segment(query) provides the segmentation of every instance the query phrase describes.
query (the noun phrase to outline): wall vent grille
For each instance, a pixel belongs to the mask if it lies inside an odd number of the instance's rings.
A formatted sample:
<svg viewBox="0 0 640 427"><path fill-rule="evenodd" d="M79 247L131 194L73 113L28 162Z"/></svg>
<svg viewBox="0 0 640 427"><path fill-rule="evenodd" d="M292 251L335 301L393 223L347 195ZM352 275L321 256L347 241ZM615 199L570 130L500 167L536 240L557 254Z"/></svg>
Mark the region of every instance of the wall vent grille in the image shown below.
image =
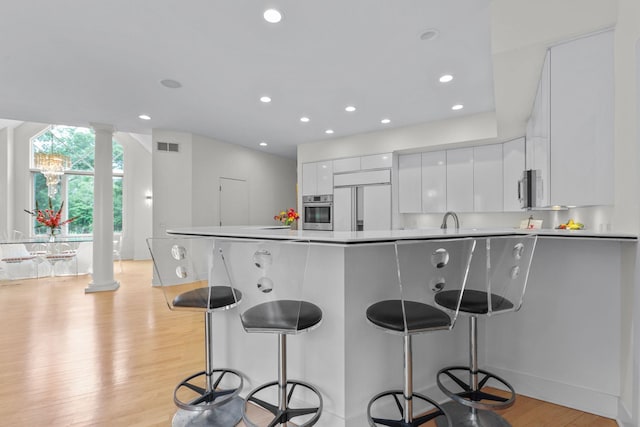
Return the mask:
<svg viewBox="0 0 640 427"><path fill-rule="evenodd" d="M178 153L179 151L179 144L177 143L162 142L158 141L157 144L157 151L172 152Z"/></svg>

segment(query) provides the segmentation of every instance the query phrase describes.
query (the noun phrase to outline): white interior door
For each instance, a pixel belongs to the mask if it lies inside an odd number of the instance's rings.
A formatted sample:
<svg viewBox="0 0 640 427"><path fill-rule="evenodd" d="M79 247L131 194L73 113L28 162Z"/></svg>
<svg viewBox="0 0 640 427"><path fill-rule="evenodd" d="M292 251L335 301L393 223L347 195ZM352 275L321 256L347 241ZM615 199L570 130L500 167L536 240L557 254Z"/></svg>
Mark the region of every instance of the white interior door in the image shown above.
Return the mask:
<svg viewBox="0 0 640 427"><path fill-rule="evenodd" d="M220 184L219 203L220 209L220 226L241 225L250 225L249 220L249 207L248 186L245 180L226 178L220 177Z"/></svg>

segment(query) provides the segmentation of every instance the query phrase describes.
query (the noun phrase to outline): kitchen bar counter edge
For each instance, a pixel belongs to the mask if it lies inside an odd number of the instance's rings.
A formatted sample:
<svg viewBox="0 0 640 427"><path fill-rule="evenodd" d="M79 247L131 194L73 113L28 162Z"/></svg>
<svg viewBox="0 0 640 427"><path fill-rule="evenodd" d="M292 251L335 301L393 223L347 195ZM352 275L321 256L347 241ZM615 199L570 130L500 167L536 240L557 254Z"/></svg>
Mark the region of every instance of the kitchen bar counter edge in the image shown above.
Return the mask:
<svg viewBox="0 0 640 427"><path fill-rule="evenodd" d="M638 235L629 233L617 233L613 232L603 233L587 230L557 230L553 229L527 230L508 228L465 228L459 230L434 228L424 229L343 232L300 230L292 230L288 228L263 226L228 226L224 227L208 226L184 227L168 229L167 233L171 235L183 235L251 239L288 240L308 240L315 243L342 244L346 245L395 241L396 240L429 239L437 239L461 237L483 237L519 234L537 234L544 237L629 241L638 241Z"/></svg>

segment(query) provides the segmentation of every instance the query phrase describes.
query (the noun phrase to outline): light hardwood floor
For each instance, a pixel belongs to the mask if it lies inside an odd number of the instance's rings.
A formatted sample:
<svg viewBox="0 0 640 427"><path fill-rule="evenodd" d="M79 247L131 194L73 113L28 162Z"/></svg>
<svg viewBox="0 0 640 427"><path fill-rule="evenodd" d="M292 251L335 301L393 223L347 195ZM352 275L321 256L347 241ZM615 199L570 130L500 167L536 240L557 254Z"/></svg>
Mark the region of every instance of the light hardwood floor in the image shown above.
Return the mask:
<svg viewBox="0 0 640 427"><path fill-rule="evenodd" d="M184 377L204 367L203 338L203 316L198 313L173 312L168 309L161 290L150 286L152 264L146 261L124 262L122 274L118 266L114 269L121 286L116 292L85 294L84 289L90 281L90 276L47 278L0 283L0 323L2 329L0 344L0 425L7 426L170 426L175 409L172 399L173 388ZM542 426L601 427L617 426L614 421L537 400L519 396L515 405L501 413L516 427Z"/></svg>

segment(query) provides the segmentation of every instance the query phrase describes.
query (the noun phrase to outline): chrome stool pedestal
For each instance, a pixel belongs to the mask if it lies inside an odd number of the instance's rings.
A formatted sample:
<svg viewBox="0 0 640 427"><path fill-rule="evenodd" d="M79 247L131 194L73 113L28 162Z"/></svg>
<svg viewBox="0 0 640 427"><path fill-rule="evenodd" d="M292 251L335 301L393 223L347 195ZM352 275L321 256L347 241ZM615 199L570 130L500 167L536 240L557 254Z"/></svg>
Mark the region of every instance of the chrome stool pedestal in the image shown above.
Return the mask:
<svg viewBox="0 0 640 427"><path fill-rule="evenodd" d="M454 426L475 427L508 427L512 426L503 418L492 410L506 408L514 404L516 395L514 388L503 379L487 371L478 368L477 343L477 316L470 316L470 366L457 366L445 368L439 371L437 377L438 388L453 400L445 404L444 408L451 418ZM504 387L509 389L510 394L507 398L483 391L481 390L489 380L495 380ZM452 380L462 391L455 393L446 387L442 380L443 376ZM469 379L468 384L453 373L459 371L467 374ZM439 427L444 427L444 424L437 423ZM479 374L483 375L481 380Z"/></svg>
<svg viewBox="0 0 640 427"><path fill-rule="evenodd" d="M413 369L412 356L412 335L404 335L404 390L391 390L380 393L372 398L369 403L367 409L367 416L370 427L375 427L379 425L393 427L418 427L423 425L434 419L442 426L447 427L452 427L453 425L444 408L433 400L424 395L413 392L413 384L412 373ZM388 396L391 396L398 410L398 418L392 419L374 416L372 414L373 406ZM434 408L419 415L414 415L414 399L419 400Z"/></svg>
<svg viewBox="0 0 640 427"><path fill-rule="evenodd" d="M502 378L479 368L478 357L478 327L477 320L479 316L489 317L498 314L518 311L522 305L531 264L537 240L535 235L523 236L499 236L486 238L483 249L485 256L484 262L478 264L471 284L465 289L443 291L435 296L435 301L439 306L452 310L458 307L460 312L469 315L469 366L457 366L444 368L437 373L437 383L441 391L453 400L445 405L445 409L452 418L454 425L473 427L488 426L509 427L510 423L493 411L509 407L515 402L516 396L514 388ZM505 390L505 394L487 391L488 386L498 390Z"/></svg>
<svg viewBox="0 0 640 427"><path fill-rule="evenodd" d="M243 420L248 427L261 427L248 417L246 407L251 404L255 405L264 410L269 412L272 416L268 426L288 426L290 422L299 427L309 427L315 425L321 416L323 405L322 395L315 387L308 383L287 378L287 361L286 350L287 335L281 332L278 336L278 380L266 383L254 389L246 396ZM309 395L314 395L318 402L310 406L294 407L295 393L298 389L306 392L304 401L308 401ZM311 307L310 303L302 302L303 307ZM320 321L320 315L317 320L314 325ZM313 306L314 310L321 311ZM275 393L270 390L275 389Z"/></svg>

